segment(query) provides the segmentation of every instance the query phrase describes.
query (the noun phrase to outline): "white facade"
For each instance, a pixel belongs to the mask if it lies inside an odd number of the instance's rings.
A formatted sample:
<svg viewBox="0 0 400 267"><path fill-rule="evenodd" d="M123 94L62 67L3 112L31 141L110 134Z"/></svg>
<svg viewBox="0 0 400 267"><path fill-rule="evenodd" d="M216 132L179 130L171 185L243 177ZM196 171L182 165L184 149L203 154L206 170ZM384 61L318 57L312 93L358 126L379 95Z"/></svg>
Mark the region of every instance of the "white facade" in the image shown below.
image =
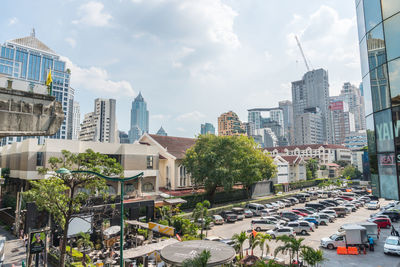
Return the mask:
<svg viewBox="0 0 400 267"><path fill-rule="evenodd" d="M351 164L357 167L360 172L363 172L363 160L362 160L364 152L363 150L352 150L351 154L352 156L352 160Z"/></svg>
<svg viewBox="0 0 400 267"><path fill-rule="evenodd" d="M72 140L78 140L79 136L80 128L80 107L79 102L74 101L73 103L72 128Z"/></svg>
<svg viewBox="0 0 400 267"><path fill-rule="evenodd" d="M324 142L324 127L322 117L322 115L319 111L314 112L309 112L301 114L297 116L294 122L295 127L294 136L294 142L297 144L319 144Z"/></svg>
<svg viewBox="0 0 400 267"><path fill-rule="evenodd" d="M278 155L274 157L274 162L277 166L277 174L272 179L274 183L281 184L286 184L298 181L306 180L306 167L305 162L303 158L299 156L280 156Z"/></svg>

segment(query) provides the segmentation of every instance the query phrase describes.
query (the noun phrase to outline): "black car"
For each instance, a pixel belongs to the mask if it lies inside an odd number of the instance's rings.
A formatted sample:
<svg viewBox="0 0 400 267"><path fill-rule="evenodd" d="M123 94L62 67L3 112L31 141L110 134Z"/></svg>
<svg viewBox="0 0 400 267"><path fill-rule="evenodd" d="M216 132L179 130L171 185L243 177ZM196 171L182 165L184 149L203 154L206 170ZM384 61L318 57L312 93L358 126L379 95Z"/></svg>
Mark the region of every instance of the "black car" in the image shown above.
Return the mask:
<svg viewBox="0 0 400 267"><path fill-rule="evenodd" d="M323 201L328 202L334 204L336 206L340 205L341 204L337 201L330 199L328 199Z"/></svg>
<svg viewBox="0 0 400 267"><path fill-rule="evenodd" d="M299 203L305 203L306 202L306 198L304 196L300 195L295 195L294 198L298 199Z"/></svg>
<svg viewBox="0 0 400 267"><path fill-rule="evenodd" d="M296 214L293 212L282 212L281 215L282 218L286 218L290 220L291 221L295 221L301 218L300 217L300 216Z"/></svg>
<svg viewBox="0 0 400 267"><path fill-rule="evenodd" d="M307 203L306 202L305 207L310 207L316 209L318 211L320 211L326 208L326 206L318 203Z"/></svg>
<svg viewBox="0 0 400 267"><path fill-rule="evenodd" d="M326 206L327 207L335 207L336 205L330 202L324 200L322 201L317 202L319 203Z"/></svg>
<svg viewBox="0 0 400 267"><path fill-rule="evenodd" d="M220 214L220 215L224 220L226 222L236 222L238 218L238 216L234 213L231 211L222 211Z"/></svg>
<svg viewBox="0 0 400 267"><path fill-rule="evenodd" d="M289 198L286 199L290 201L291 201L292 205L294 205L300 202L299 201L297 198L291 197Z"/></svg>

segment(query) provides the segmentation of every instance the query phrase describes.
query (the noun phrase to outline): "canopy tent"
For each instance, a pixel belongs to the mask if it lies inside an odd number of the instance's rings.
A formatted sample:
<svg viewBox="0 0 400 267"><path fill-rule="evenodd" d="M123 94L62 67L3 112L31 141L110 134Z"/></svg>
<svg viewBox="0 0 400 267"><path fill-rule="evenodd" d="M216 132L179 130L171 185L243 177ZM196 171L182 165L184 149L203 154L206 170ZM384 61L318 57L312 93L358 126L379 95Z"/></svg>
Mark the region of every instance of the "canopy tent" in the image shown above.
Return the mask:
<svg viewBox="0 0 400 267"><path fill-rule="evenodd" d="M154 243L138 247L125 250L124 249L123 256L124 254L124 259L131 259L141 257L149 254L155 251L159 251L163 249L165 247L176 243L180 241L177 240L172 238L160 242L158 243ZM118 254L120 252L116 251L117 255Z"/></svg>

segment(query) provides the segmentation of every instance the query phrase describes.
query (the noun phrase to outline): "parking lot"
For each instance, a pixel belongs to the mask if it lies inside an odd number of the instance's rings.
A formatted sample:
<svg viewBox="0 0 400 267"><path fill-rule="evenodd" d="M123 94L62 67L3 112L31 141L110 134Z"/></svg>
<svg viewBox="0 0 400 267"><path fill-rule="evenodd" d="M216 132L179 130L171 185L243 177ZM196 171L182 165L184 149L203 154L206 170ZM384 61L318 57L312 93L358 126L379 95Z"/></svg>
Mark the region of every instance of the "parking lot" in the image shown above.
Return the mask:
<svg viewBox="0 0 400 267"><path fill-rule="evenodd" d="M386 238L390 233L390 229L382 229L380 238L375 247L375 252L369 252L368 250L366 255L337 255L335 250L330 250L322 248L324 252L324 257L327 259L322 266L386 266L390 267L400 266L400 257L396 256L385 255L383 252L383 246ZM334 222L327 225L322 225L317 229L309 234L303 236L301 235L296 236L305 238L303 243L314 248L320 248L320 240L324 237L328 237L336 232L341 225L348 223L352 223L364 221L368 219L372 213L376 213L378 210L369 210L365 207L360 207L357 211L352 212L343 218L337 218ZM242 221L238 221L234 223L226 223L223 225L217 225L208 231L208 236L216 236L229 239L236 233L243 231L251 232L251 222L252 218L246 218ZM270 247L270 254L273 253L274 249L281 244L273 240L268 243ZM296 208L304 207L304 204L297 204L289 208L281 209L278 211L289 211ZM277 257L288 260L290 256L279 254ZM258 247L254 251L255 255L259 256L262 253ZM391 201L380 200L380 205L383 206ZM400 226L400 223L394 223L395 228L398 230ZM248 248L248 242L246 241L244 248Z"/></svg>

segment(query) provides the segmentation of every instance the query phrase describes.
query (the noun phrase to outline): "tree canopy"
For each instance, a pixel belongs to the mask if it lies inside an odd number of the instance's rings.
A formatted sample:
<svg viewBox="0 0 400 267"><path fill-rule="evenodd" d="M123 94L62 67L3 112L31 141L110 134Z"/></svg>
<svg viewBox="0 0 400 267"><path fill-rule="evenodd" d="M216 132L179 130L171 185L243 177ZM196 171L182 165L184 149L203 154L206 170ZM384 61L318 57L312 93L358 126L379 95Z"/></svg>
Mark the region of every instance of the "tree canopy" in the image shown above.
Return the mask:
<svg viewBox="0 0 400 267"><path fill-rule="evenodd" d="M344 169L342 173L342 175L346 177L350 177L350 179L360 179L362 178L362 174L358 169L358 168L353 165L347 165Z"/></svg>
<svg viewBox="0 0 400 267"><path fill-rule="evenodd" d="M114 159L89 149L84 153L74 154L63 149L61 157L51 157L48 162L49 167L39 169L39 173L51 175L48 178L30 182L31 189L24 194L26 200L35 202L39 210L45 210L51 214L55 222L60 226L63 231L63 238L60 248L61 254L59 266L65 266L65 254L68 228L71 221L81 209L88 199L96 194L105 194L107 190L106 184L104 180L92 174L84 173L58 174L56 170L63 168L70 170L84 170L91 171L108 176L113 176L120 175L123 170L120 164Z"/></svg>
<svg viewBox="0 0 400 267"><path fill-rule="evenodd" d="M319 168L318 160L316 159L309 159L306 164L306 170L307 180L314 179L316 178L317 172Z"/></svg>
<svg viewBox="0 0 400 267"><path fill-rule="evenodd" d="M240 183L244 185L249 190L252 184L258 181L271 178L276 172L276 167L273 163L273 159L257 148L257 144L253 140L245 136L228 136L200 135L197 140L195 145L187 150L183 162L194 181L195 185L203 185L208 194L212 199L216 191L217 187L224 187L225 191L230 191L235 184Z"/></svg>

